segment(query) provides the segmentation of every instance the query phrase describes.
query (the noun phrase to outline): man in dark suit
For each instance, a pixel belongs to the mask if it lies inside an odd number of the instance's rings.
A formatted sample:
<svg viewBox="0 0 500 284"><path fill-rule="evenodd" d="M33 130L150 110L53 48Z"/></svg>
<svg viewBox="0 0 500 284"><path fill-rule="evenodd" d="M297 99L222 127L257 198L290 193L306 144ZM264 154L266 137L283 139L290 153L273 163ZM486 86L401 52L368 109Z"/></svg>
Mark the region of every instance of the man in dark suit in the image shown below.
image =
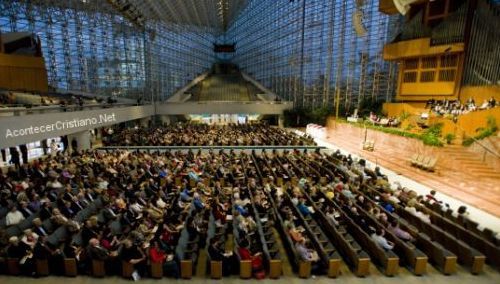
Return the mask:
<svg viewBox="0 0 500 284"><path fill-rule="evenodd" d="M65 200L64 205L60 210L63 215L69 219L72 219L76 214L76 213L71 207L71 203Z"/></svg>
<svg viewBox="0 0 500 284"><path fill-rule="evenodd" d="M85 207L85 206L81 204L81 203L76 196L75 199L74 197L71 203L71 206L70 206L72 210L76 213L84 209Z"/></svg>
<svg viewBox="0 0 500 284"><path fill-rule="evenodd" d="M83 245L86 246L89 242L91 239L99 237L98 236L98 234L94 229L91 222L88 220L86 220L81 232L81 236Z"/></svg>
<svg viewBox="0 0 500 284"><path fill-rule="evenodd" d="M105 219L106 223L107 222L114 220L118 217L118 213L116 212L115 211L112 205L113 204L108 204L104 210L103 211L103 215Z"/></svg>
<svg viewBox="0 0 500 284"><path fill-rule="evenodd" d="M32 220L33 228L33 232L40 236L49 236L49 232L42 226L42 222L40 218L36 218Z"/></svg>
<svg viewBox="0 0 500 284"><path fill-rule="evenodd" d="M95 260L100 260L104 261L108 259L110 256L110 252L99 244L99 240L95 238L93 238L89 240L89 244L87 248L87 252L90 259Z"/></svg>
<svg viewBox="0 0 500 284"><path fill-rule="evenodd" d="M18 169L19 169L20 165L20 160L19 153L16 147L10 147L9 150L11 157L11 158L10 162L15 165L15 168Z"/></svg>
<svg viewBox="0 0 500 284"><path fill-rule="evenodd" d="M19 210L23 215L26 219L27 218L35 213L29 208L29 207L27 202L23 201L21 203L20 201L20 206Z"/></svg>
<svg viewBox="0 0 500 284"><path fill-rule="evenodd" d="M43 202L42 204L42 208L40 209L39 216L41 220L44 220L48 219L52 216L52 212L51 203L49 202Z"/></svg>
<svg viewBox="0 0 500 284"><path fill-rule="evenodd" d="M19 146L22 156L23 164L27 164L28 162L28 150L26 144L23 144Z"/></svg>
<svg viewBox="0 0 500 284"><path fill-rule="evenodd" d="M108 251L105 247L100 246L98 238L93 238L89 240L89 244L86 250L90 260L100 260L105 262L105 268L107 273L112 274L118 270L122 267L119 265L119 259L117 258L118 254L116 251Z"/></svg>

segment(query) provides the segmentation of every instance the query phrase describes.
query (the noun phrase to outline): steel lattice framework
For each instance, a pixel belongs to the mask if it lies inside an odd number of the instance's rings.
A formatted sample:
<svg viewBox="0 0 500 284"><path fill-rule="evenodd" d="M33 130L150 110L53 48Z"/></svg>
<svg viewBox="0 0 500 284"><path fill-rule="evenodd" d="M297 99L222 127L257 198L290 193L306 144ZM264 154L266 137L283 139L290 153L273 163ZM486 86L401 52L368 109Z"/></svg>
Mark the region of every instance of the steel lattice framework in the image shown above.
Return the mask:
<svg viewBox="0 0 500 284"><path fill-rule="evenodd" d="M352 111L365 98L373 100L390 100L394 94L396 72L393 63L385 62L382 57L383 44L390 40L399 17L391 18L378 12L378 0L351 1L315 0L278 1L252 0L229 28L226 37L237 44L236 54L232 60L244 70L285 99L294 101L296 107L314 108L334 105L336 90L340 91L341 106Z"/></svg>
<svg viewBox="0 0 500 284"><path fill-rule="evenodd" d="M30 31L37 34L41 39L50 85L57 89L136 98L163 100L201 73L209 69L217 59L213 50L213 43L236 43L236 53L228 58L283 98L295 102L295 106L313 108L334 105L337 91L339 91L341 106L352 110L365 98L373 100L393 99L397 66L382 59L382 47L398 29L397 18L388 17L378 12L378 0L198 0L0 0L0 28L1 32ZM141 25L122 10L131 6L141 17Z"/></svg>
<svg viewBox="0 0 500 284"><path fill-rule="evenodd" d="M135 98L139 97L164 99L197 75L210 67L214 60L212 45L215 39L216 29L210 26L194 26L152 19L148 20L145 28L139 28L126 19L107 2L100 0L43 0L19 1L0 0L0 30L4 32L31 31L40 37L49 77L49 85L63 91L83 91L107 96L112 95Z"/></svg>
<svg viewBox="0 0 500 284"><path fill-rule="evenodd" d="M129 2L136 6L146 18L175 23L184 24L202 27L211 27L219 34L225 31L230 23L236 18L244 7L248 4L248 0L130 0Z"/></svg>

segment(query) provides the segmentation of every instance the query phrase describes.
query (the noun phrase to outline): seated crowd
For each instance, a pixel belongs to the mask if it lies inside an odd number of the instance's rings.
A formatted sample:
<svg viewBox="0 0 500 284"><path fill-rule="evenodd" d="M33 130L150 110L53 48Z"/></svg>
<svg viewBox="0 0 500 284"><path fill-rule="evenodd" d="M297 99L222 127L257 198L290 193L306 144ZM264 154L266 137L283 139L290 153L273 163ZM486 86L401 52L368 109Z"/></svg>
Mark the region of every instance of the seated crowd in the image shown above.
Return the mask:
<svg viewBox="0 0 500 284"><path fill-rule="evenodd" d="M68 93L64 94L57 93L41 94L33 92L12 91L4 90L0 90L0 107L15 106L33 107L38 106L60 106L61 108L73 105L81 107L88 104L112 104L117 102L115 98L109 97L107 98L91 97ZM141 99L136 102L140 104Z"/></svg>
<svg viewBox="0 0 500 284"><path fill-rule="evenodd" d="M378 168L370 169L365 162L339 153L285 151L281 153L245 153L204 151L192 152L157 152L101 151L97 150L50 156L0 174L0 257L16 259L23 275L36 275L35 260L47 260L52 274L64 275L64 259L76 259L79 274L92 274L92 261L103 261L107 275L120 275L123 262L132 265L134 279L150 275L150 266L160 263L166 276L180 277L180 260L200 258L199 251L206 248L210 260L222 262L222 273L228 275L238 273L237 260L250 260L254 278L261 278L264 270L264 253L268 259L263 222L272 222L278 226L281 217L285 236L293 243L286 249L302 261L310 262L313 275L324 273L329 266L324 261L334 259L335 248L329 248L327 240L315 238L329 228L319 221L320 232L312 230L309 222L323 218L334 229L349 223L360 228L360 233L354 236L374 260L379 257L369 245L370 241L378 247L377 252L396 252L402 257L400 246L421 248L416 239L418 233L406 225L408 221L432 225L437 220L426 204L442 204L433 191L425 197L396 183L391 184ZM166 145L181 143L224 144L243 136L243 144L255 134L258 144L273 142L287 144L305 142L297 137L292 139L281 130L258 126L227 126L229 141L216 136L222 128L196 125L178 125L162 129L150 136L139 130L126 130L119 132L118 137L130 144L148 143ZM454 250L454 245L438 239L441 246ZM460 208L458 214L467 219L467 209ZM273 220L265 220L258 216L270 213ZM153 137L148 141L140 141L141 133L145 137ZM370 239L362 239L365 233ZM418 230L426 228L423 224Z"/></svg>
<svg viewBox="0 0 500 284"><path fill-rule="evenodd" d="M179 278L179 260L176 251L181 233L184 228L189 236L188 241L198 240L198 248L204 248L207 231L203 224L208 222L210 210L217 220L216 226L223 226L233 209L218 180L209 187L202 183L202 178L225 179L227 183L236 185L233 190L235 209L240 215L235 214L235 222L240 234L239 251L242 258L262 262L251 237L256 223L248 213L248 195L237 190L243 186L242 167L225 156L213 153L204 154L158 153L150 154L119 151L109 153L88 151L67 155L61 154L37 160L31 164L25 164L17 170L10 168L7 173L0 175L2 222L0 229L0 256L18 259L24 275L35 275L34 260L48 258L51 272L62 276L63 259L76 258L79 273L91 273L91 260L101 260L105 262L106 273L119 274L122 260L132 263L138 276L148 275L146 263L162 263L164 274ZM225 259L224 252L220 253L219 238L212 238L208 252L213 259ZM230 257L224 263L230 267L234 259ZM233 267L224 269L230 273L235 272ZM181 184L175 183L181 178ZM193 187L190 181L196 181Z"/></svg>
<svg viewBox="0 0 500 284"><path fill-rule="evenodd" d="M375 125L388 126L395 127L399 125L400 123L399 119L395 117L393 117L385 118L381 116L377 116L375 113L371 112L370 113L369 120Z"/></svg>
<svg viewBox="0 0 500 284"><path fill-rule="evenodd" d="M245 124L217 125L178 123L167 126L150 129L145 128L123 129L114 133L105 144L108 145L137 145L160 146L246 146L271 145L313 145L312 139L291 134L285 130L275 127L270 127L265 124Z"/></svg>
<svg viewBox="0 0 500 284"><path fill-rule="evenodd" d="M477 105L474 99L470 98L463 104L458 100L438 100L432 99L428 100L426 104L426 108L428 108L434 113L438 115L445 116L451 115L452 116L456 116L474 111L490 109L496 107L497 102L493 96L488 100L484 100L481 104Z"/></svg>

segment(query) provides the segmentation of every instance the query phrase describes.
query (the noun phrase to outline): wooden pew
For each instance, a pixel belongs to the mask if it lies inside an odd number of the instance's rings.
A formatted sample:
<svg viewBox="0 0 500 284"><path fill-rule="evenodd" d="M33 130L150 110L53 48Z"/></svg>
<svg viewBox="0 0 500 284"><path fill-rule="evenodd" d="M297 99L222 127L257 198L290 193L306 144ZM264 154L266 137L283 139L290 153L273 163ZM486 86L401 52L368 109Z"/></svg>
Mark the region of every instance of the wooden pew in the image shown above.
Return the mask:
<svg viewBox="0 0 500 284"><path fill-rule="evenodd" d="M473 275L482 272L486 258L483 254L479 252L462 241L458 240L453 236L432 224L425 223L417 217L404 210L401 206L396 206L396 212L414 225L421 231L428 235L431 239L436 241L441 244L456 255L458 259L458 262L468 267Z"/></svg>
<svg viewBox="0 0 500 284"><path fill-rule="evenodd" d="M340 272L340 263L341 261L340 256L337 251L319 225L312 217L306 219L300 212L297 207L292 204L290 197L288 193L284 192L284 199L291 209L293 213L301 222L306 231L305 231L307 235L318 254L321 260L321 263L324 267L327 272L328 277L334 278L338 276Z"/></svg>
<svg viewBox="0 0 500 284"><path fill-rule="evenodd" d="M409 269L411 271L416 275L422 275L426 273L427 264L428 258L424 253L417 248L412 246L406 242L403 241L388 231L386 231L386 238L390 241L394 243L393 251L402 259ZM359 206L355 205L358 211L372 222L376 226L383 228L383 225L379 223L376 219Z"/></svg>
<svg viewBox="0 0 500 284"><path fill-rule="evenodd" d="M300 260L300 257L298 256L293 243L283 226L283 220L277 208L273 198L269 192L265 192L269 201L271 204L272 211L272 215L275 216L275 227L280 235L283 241L283 245L288 255L289 260L293 270L298 273L300 278L309 278L311 275L311 264L305 261ZM277 261L272 261L271 263L272 265L270 269L270 278L277 278L277 276L281 274L282 267L281 266L281 260ZM262 166L260 163L260 159L253 151L252 156L253 162L262 181L267 181L267 177L264 178L261 171L260 166ZM277 178L274 174L274 180L277 180ZM281 177L281 179L281 185L283 182Z"/></svg>
<svg viewBox="0 0 500 284"><path fill-rule="evenodd" d="M318 207L306 192L303 192L307 200L313 205L314 209L317 213L316 214L317 219L326 233L338 249L347 265L348 265L355 275L359 277L363 277L369 274L369 267L370 259L367 253L361 249L361 248L346 230L344 235L341 234L333 224L329 222L323 212ZM345 238L345 236L349 237L349 240ZM354 249L353 245L358 249ZM324 198L327 198L323 195Z"/></svg>
<svg viewBox="0 0 500 284"><path fill-rule="evenodd" d="M134 271L134 265L131 263L127 261L122 261L122 277L127 279L131 279Z"/></svg>
<svg viewBox="0 0 500 284"><path fill-rule="evenodd" d="M311 275L311 271L312 267L311 266L311 262L307 261L299 261L298 274L299 277L305 279L310 277Z"/></svg>
<svg viewBox="0 0 500 284"><path fill-rule="evenodd" d="M65 276L72 277L76 277L78 273L77 267L77 263L76 259L72 258L65 258L64 261L64 266Z"/></svg>
<svg viewBox="0 0 500 284"><path fill-rule="evenodd" d="M180 266L181 274L181 278L184 279L191 279L193 274L193 262L191 259L187 259L185 260L181 260L181 268Z"/></svg>
<svg viewBox="0 0 500 284"><path fill-rule="evenodd" d="M252 277L252 261L250 260L240 260L240 278L244 279L248 279Z"/></svg>
<svg viewBox="0 0 500 284"><path fill-rule="evenodd" d="M150 265L150 269L151 277L157 279L161 279L163 276L163 265L164 264L156 262L158 263L151 263Z"/></svg>
<svg viewBox="0 0 500 284"><path fill-rule="evenodd" d="M447 250L439 244L431 240L427 235L420 233L419 232L416 238L416 243L424 252L428 256L431 263L440 271L444 274L447 275L455 274L457 270L457 256Z"/></svg>
<svg viewBox="0 0 500 284"><path fill-rule="evenodd" d="M92 260L92 276L95 277L101 278L105 276L106 276L105 265L104 261L100 260Z"/></svg>
<svg viewBox="0 0 500 284"><path fill-rule="evenodd" d="M454 274L456 271L456 267L457 259L456 255L446 249L438 243L430 240L428 236L422 233L415 227L409 224L407 220L388 211L384 207L379 206L379 208L385 212L389 216L394 219L398 220L401 228L406 231L412 233L412 234L416 240L416 246L428 257L430 262L439 270L446 275ZM374 193L377 191L373 189L369 189L369 192L365 193L362 193L366 199L374 202L372 198L366 194L369 193Z"/></svg>
<svg viewBox="0 0 500 284"><path fill-rule="evenodd" d="M282 263L281 259L271 259L269 262L269 278L273 279L277 279L281 277L282 273Z"/></svg>
<svg viewBox="0 0 500 284"><path fill-rule="evenodd" d="M276 223L277 221L276 227L281 236L282 241L283 239L283 244L288 254L289 259L293 269L297 272L300 278L309 278L311 274L311 264L304 261L301 261L296 251L292 241L283 226L283 221L270 194L268 194L269 201L272 205L272 209L276 218Z"/></svg>
<svg viewBox="0 0 500 284"><path fill-rule="evenodd" d="M210 275L211 279L221 279L223 274L223 272L222 261L210 261Z"/></svg>
<svg viewBox="0 0 500 284"><path fill-rule="evenodd" d="M342 210L336 203L330 200L326 200L340 212L343 212L345 217L345 223L348 229L368 254L369 254L372 261L386 276L392 276L396 275L399 269L399 258L394 252L390 251L386 252L375 243L373 241L370 236L351 220L347 213Z"/></svg>
<svg viewBox="0 0 500 284"><path fill-rule="evenodd" d="M456 223L433 212L430 212L431 216L431 222L445 231L455 236L473 248L484 254L486 257L486 262L487 262L498 270L500 270L500 247L499 247L480 236L471 230L465 228Z"/></svg>
<svg viewBox="0 0 500 284"><path fill-rule="evenodd" d="M20 275L21 271L19 263L19 259L15 258L7 258L6 262L7 266L7 272L9 275L13 275L15 276Z"/></svg>
<svg viewBox="0 0 500 284"><path fill-rule="evenodd" d="M46 259L36 259L35 262L35 269L37 276L48 276L49 274L49 267L48 260Z"/></svg>

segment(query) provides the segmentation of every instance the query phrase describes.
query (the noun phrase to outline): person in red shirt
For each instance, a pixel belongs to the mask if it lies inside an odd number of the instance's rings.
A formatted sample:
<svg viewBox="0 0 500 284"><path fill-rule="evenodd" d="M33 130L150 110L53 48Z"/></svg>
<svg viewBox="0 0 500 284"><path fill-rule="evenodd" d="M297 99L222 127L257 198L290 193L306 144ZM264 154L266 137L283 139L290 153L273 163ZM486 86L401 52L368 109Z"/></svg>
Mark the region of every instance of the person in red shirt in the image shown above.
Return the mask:
<svg viewBox="0 0 500 284"><path fill-rule="evenodd" d="M261 252L257 252L253 254L249 248L249 244L248 240L245 239L241 241L241 242L238 249L238 252L241 260L251 260L252 264L252 269L253 273L256 278L261 279L261 276L264 271L263 261L262 254Z"/></svg>
<svg viewBox="0 0 500 284"><path fill-rule="evenodd" d="M241 260L250 260L252 259L252 255L248 247L248 245L249 245L247 240L243 240L240 245L238 251L239 255Z"/></svg>
<svg viewBox="0 0 500 284"><path fill-rule="evenodd" d="M169 276L176 278L179 278L179 267L177 262L175 258L175 255L173 251L165 252L160 248L158 240L153 240L150 244L149 254L151 263L163 263L163 269L164 275Z"/></svg>

